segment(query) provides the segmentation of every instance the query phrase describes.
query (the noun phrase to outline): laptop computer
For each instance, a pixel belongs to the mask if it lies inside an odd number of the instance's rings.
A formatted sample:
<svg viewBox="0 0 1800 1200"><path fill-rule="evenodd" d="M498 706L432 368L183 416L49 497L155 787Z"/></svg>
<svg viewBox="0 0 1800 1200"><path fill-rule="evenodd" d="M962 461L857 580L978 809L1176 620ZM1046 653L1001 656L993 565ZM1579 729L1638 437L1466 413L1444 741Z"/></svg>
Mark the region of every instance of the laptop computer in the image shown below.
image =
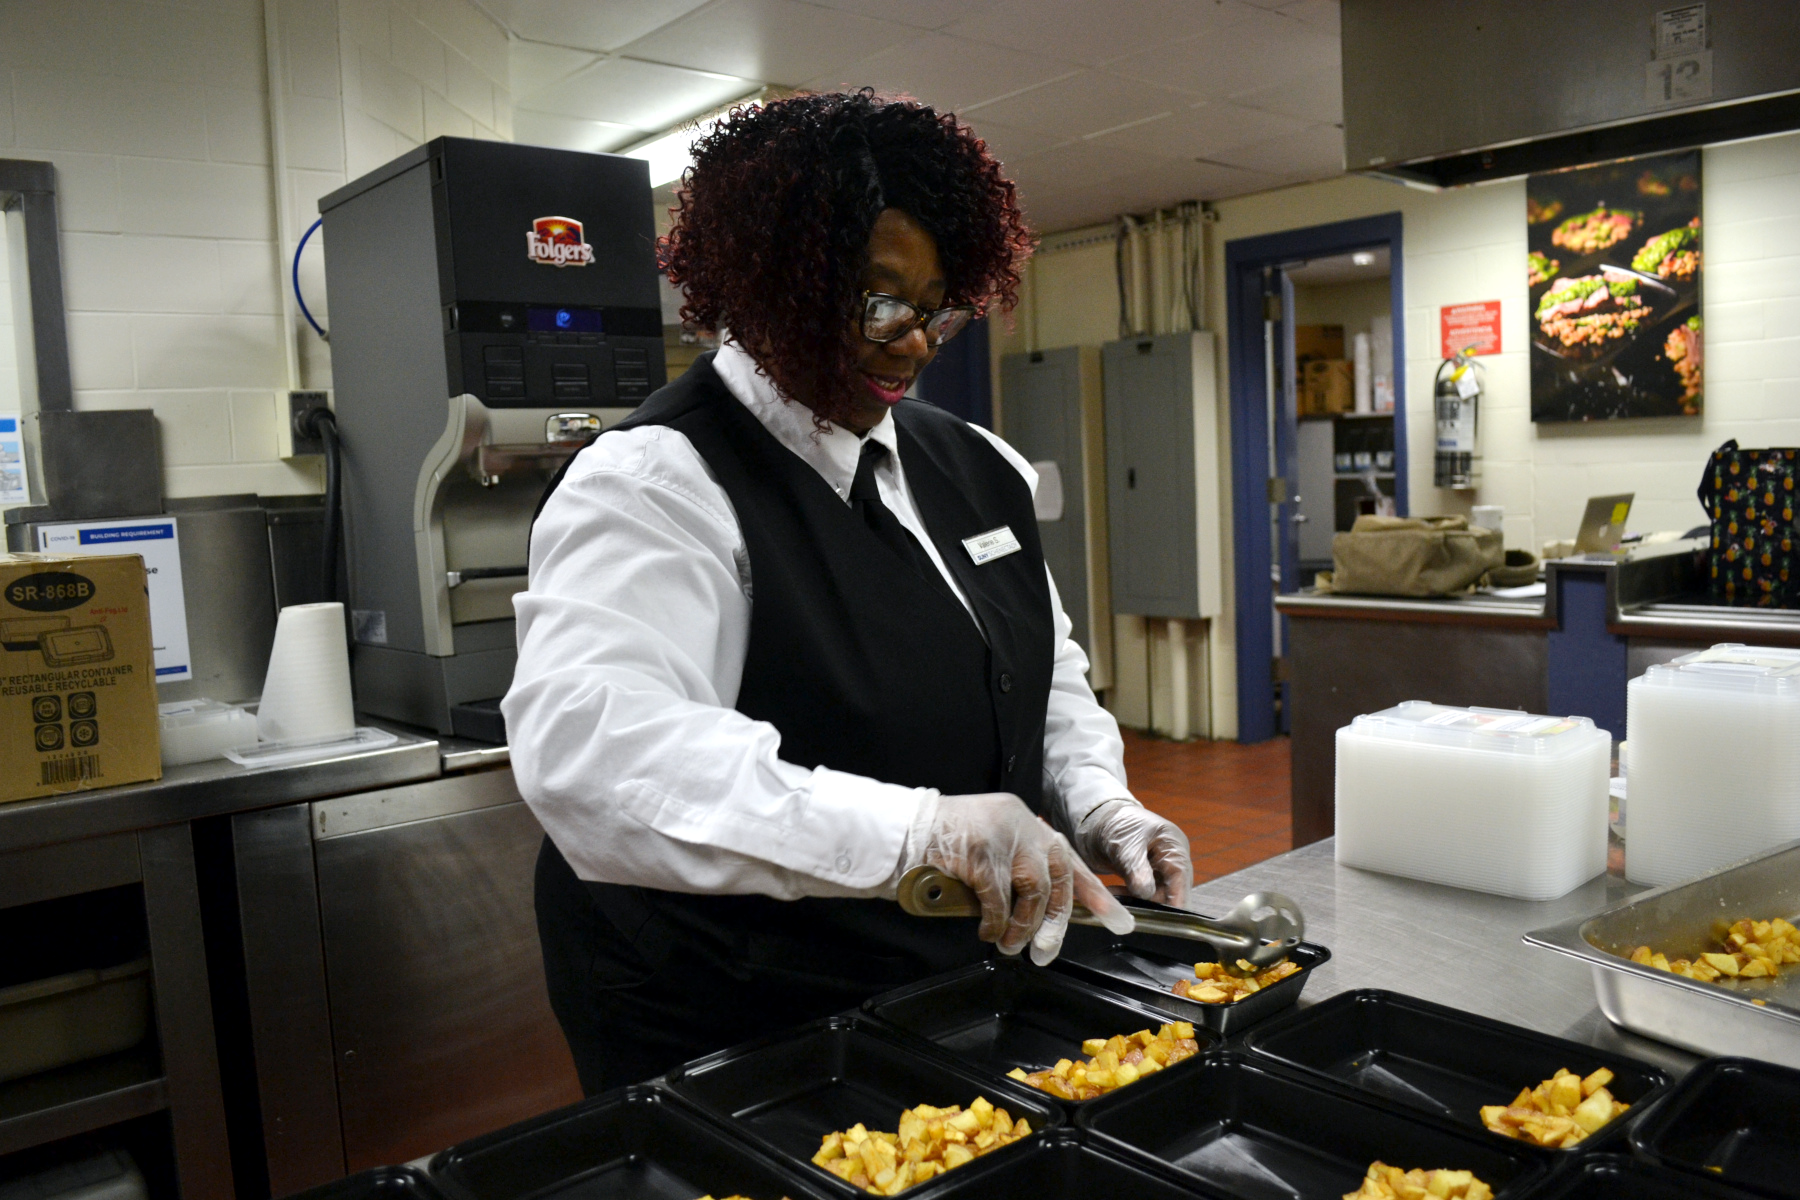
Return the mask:
<svg viewBox="0 0 1800 1200"><path fill-rule="evenodd" d="M1635 497L1634 493L1589 498L1575 543L1576 554L1609 553L1617 549L1625 533L1626 522Z"/></svg>

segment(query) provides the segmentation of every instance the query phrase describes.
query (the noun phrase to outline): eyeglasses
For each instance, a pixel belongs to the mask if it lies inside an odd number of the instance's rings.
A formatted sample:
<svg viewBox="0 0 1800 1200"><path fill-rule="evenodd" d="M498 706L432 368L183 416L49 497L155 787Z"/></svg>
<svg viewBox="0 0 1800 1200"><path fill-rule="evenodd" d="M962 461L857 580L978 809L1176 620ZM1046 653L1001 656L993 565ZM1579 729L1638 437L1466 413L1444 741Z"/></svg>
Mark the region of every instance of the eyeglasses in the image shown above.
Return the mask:
<svg viewBox="0 0 1800 1200"><path fill-rule="evenodd" d="M865 291L862 295L862 334L868 340L884 344L896 341L922 325L928 346L935 348L956 335L975 317L974 306L946 306L928 312L899 297L881 293Z"/></svg>

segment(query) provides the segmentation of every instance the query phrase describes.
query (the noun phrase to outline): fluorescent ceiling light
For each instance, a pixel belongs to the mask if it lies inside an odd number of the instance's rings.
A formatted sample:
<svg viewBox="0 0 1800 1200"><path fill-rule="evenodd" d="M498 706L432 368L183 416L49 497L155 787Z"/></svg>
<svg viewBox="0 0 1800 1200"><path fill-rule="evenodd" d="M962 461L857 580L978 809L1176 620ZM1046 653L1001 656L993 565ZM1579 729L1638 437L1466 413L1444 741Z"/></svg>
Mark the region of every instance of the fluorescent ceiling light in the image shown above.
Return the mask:
<svg viewBox="0 0 1800 1200"><path fill-rule="evenodd" d="M1360 251L1352 253L1352 261L1355 266L1362 267L1372 266L1376 262L1376 257L1374 253L1369 251Z"/></svg>
<svg viewBox="0 0 1800 1200"><path fill-rule="evenodd" d="M644 160L649 164L650 185L654 188L679 179L692 164L690 149L693 143L706 135L721 117L733 108L746 103L754 103L762 97L760 90L683 123L675 128L619 153Z"/></svg>

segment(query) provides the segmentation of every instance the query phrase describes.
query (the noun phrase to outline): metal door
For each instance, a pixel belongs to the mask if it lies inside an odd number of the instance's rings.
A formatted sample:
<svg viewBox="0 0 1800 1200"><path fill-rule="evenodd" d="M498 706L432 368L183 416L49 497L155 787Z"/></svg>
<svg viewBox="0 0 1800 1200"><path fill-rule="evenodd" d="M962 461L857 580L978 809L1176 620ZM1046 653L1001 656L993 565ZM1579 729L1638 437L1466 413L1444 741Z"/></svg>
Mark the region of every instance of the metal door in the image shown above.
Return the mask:
<svg viewBox="0 0 1800 1200"><path fill-rule="evenodd" d="M1044 556L1073 627L1073 638L1092 656L1087 569L1086 507L1082 428L1082 404L1079 347L1007 355L1002 358L1005 440L1040 471L1038 528ZM1041 502L1053 491L1061 493L1060 514L1050 515Z"/></svg>
<svg viewBox="0 0 1800 1200"><path fill-rule="evenodd" d="M1108 510L1114 611L1155 617L1200 618L1196 529L1193 334L1183 333L1109 343L1102 350L1105 370Z"/></svg>

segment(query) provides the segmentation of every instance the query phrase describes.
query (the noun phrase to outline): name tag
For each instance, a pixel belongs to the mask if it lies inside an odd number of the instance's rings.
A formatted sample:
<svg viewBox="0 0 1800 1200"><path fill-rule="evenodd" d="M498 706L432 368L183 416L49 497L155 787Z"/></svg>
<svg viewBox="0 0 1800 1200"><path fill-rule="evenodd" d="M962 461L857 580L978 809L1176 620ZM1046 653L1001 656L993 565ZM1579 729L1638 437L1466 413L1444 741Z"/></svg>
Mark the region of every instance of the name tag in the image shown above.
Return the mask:
<svg viewBox="0 0 1800 1200"><path fill-rule="evenodd" d="M964 539L962 543L977 566L1021 550L1021 544L1008 526L1001 527Z"/></svg>

